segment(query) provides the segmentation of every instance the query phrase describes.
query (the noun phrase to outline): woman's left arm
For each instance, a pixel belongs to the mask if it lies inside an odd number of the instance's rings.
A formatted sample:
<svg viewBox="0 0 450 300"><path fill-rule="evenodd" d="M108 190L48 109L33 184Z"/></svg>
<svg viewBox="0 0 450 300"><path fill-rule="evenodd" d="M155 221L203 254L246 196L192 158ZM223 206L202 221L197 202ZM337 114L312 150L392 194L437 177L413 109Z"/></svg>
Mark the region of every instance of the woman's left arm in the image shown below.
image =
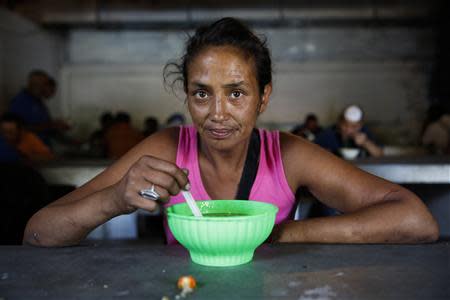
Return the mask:
<svg viewBox="0 0 450 300"><path fill-rule="evenodd" d="M274 240L280 242L356 243L419 243L436 241L439 236L439 229L436 221L421 200L415 194L400 186L365 172L342 160L317 146L306 141L288 134L281 134L281 141L284 167L289 184L293 190L301 186L308 188L311 193L324 204L340 211L342 215L316 218L289 222L278 227L274 236Z"/></svg>

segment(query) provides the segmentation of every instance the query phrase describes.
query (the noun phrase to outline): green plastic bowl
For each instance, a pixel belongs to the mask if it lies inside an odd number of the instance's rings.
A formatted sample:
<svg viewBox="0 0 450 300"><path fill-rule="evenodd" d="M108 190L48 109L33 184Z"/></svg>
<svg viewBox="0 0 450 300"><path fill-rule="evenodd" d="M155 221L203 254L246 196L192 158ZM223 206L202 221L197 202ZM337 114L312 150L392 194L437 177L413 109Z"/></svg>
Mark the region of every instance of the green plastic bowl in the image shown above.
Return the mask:
<svg viewBox="0 0 450 300"><path fill-rule="evenodd" d="M175 204L167 209L169 227L177 241L189 250L192 261L199 264L209 266L233 266L243 264L252 260L255 249L268 238L273 228L278 208L271 204L257 201L237 200L215 200L211 201L198 201L197 203L204 217L194 217L186 203Z"/></svg>

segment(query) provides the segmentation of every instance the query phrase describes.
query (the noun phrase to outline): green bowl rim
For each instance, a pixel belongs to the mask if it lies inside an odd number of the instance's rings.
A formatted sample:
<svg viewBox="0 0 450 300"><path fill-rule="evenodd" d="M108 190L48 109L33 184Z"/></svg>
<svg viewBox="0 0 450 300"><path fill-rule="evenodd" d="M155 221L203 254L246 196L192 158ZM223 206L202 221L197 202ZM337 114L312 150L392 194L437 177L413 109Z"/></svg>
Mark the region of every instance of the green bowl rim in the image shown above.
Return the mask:
<svg viewBox="0 0 450 300"><path fill-rule="evenodd" d="M225 201L231 201L235 202L235 201L244 203L255 202L261 203L264 205L271 206L272 210L260 214L254 215L238 216L216 217L199 217L182 215L178 214L168 211L168 209L174 206L181 205L187 205L187 203L183 202L172 205L166 208L167 216L175 217L179 219L185 219L192 220L190 219L210 221L208 220L222 221L231 220L248 219L259 218L266 215L274 213L276 215L279 209L275 204L260 201L250 200L231 200L225 199L223 200L202 200L196 202L202 202Z"/></svg>

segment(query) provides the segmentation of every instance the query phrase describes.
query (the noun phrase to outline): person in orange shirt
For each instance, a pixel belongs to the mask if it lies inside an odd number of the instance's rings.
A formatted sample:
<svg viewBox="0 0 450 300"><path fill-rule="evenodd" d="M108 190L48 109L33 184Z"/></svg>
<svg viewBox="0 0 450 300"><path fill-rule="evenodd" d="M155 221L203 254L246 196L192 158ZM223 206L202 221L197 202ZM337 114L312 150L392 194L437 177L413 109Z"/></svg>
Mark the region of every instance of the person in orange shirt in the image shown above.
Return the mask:
<svg viewBox="0 0 450 300"><path fill-rule="evenodd" d="M107 154L107 157L113 159L118 159L129 150L145 138L142 133L136 129L132 127L130 117L128 113L124 112L118 112L115 118L114 124L110 126L105 135L105 142Z"/></svg>
<svg viewBox="0 0 450 300"><path fill-rule="evenodd" d="M0 120L0 132L8 143L14 147L23 155L26 160L33 162L42 162L54 159L55 157L50 149L37 135L32 132L27 130L24 128L22 119L18 116L12 113L5 113Z"/></svg>

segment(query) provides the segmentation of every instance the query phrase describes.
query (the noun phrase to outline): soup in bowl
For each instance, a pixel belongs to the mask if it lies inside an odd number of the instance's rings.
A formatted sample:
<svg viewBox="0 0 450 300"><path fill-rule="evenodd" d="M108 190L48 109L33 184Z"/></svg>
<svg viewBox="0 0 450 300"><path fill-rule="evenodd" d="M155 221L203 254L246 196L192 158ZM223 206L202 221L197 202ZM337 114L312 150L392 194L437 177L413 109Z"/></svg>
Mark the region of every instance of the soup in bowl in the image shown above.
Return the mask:
<svg viewBox="0 0 450 300"><path fill-rule="evenodd" d="M201 265L214 266L231 266L243 264L252 260L255 249L267 239L273 229L278 208L271 204L257 201L237 200L213 200L209 201L196 201L204 217L194 217L186 203L179 203L167 208L168 225L176 240L189 251L192 261Z"/></svg>

